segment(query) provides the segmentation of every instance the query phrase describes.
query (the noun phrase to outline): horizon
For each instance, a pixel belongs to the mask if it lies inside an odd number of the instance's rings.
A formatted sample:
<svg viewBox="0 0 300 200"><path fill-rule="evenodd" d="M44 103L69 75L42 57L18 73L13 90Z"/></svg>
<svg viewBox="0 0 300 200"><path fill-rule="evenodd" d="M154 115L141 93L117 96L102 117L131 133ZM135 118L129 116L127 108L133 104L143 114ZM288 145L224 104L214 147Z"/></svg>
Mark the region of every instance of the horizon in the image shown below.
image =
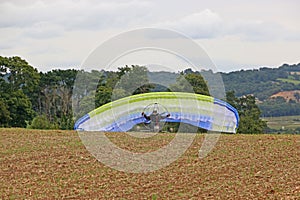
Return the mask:
<svg viewBox="0 0 300 200"><path fill-rule="evenodd" d="M141 64L130 64L115 66L112 67L114 68L106 69L102 68L98 69L92 69L93 70L100 71L104 70L105 71L114 71L114 72L118 71L118 68L121 67L125 67L126 65L130 67L133 66L133 65L146 67L149 72L164 72L175 73L179 73L185 70L190 69L191 69L195 72L207 71L211 71L214 73L225 73L225 74L243 71L250 71L259 70L263 68L274 69L278 69L283 66L286 65L292 66L297 65L295 66L300 65L300 61L299 63L283 63L282 65L273 67L271 66L259 66L256 68L243 68L231 71L215 71L212 69L208 69L194 70L190 67L180 68L182 70L172 71L168 71L168 69L164 70L158 69L150 70L149 66ZM91 71L91 69L86 70L80 68L80 66L70 67L66 68L52 67L51 69L47 70L41 70L29 63L26 59L26 58L21 57L21 59L24 59L29 65L38 70L38 72L46 73L51 71L54 70L78 70Z"/></svg>

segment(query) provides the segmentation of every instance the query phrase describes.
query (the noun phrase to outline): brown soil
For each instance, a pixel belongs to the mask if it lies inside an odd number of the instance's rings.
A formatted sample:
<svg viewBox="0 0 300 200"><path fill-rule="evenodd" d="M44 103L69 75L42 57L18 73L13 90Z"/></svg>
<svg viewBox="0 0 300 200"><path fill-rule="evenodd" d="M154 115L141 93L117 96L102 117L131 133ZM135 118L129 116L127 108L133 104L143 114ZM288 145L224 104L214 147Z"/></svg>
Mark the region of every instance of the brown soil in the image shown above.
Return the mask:
<svg viewBox="0 0 300 200"><path fill-rule="evenodd" d="M300 135L222 135L213 151L205 158L200 160L197 154L203 140L203 135L197 135L193 143L183 156L167 167L151 173L139 174L120 172L105 166L90 155L81 142L76 132L72 131L47 131L16 129L0 129L0 199L59 199L63 198L74 199L300 199ZM117 144L124 148L143 152L143 143L146 149L163 146L173 137L172 133L156 136L152 143L150 138L145 142L138 141L120 133L109 133L109 137Z"/></svg>
<svg viewBox="0 0 300 200"><path fill-rule="evenodd" d="M293 100L297 102L299 102L299 100L295 98L295 94L298 93L300 94L300 90L295 90L293 91L285 91L279 92L271 96L270 98L282 97L288 102L289 100Z"/></svg>

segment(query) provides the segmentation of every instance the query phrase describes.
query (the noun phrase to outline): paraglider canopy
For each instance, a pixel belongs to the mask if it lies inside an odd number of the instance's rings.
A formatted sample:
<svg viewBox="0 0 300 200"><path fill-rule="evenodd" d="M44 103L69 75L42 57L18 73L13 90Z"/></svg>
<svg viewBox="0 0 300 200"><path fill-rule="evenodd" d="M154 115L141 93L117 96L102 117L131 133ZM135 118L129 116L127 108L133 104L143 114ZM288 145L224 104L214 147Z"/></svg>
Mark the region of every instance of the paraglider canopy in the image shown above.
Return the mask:
<svg viewBox="0 0 300 200"><path fill-rule="evenodd" d="M131 129L136 125L142 123L149 123L148 119L144 117L141 113L145 113L145 115L149 115L154 112L167 115L169 115L160 120L166 122L178 122L185 123L211 131L226 132L235 133L238 126L239 120L237 110L229 104L218 99L208 96L190 93L174 92L152 92L154 93L149 93L134 95L117 100L104 105L90 112L78 120L75 124L74 129L77 130L92 131L125 132Z"/></svg>

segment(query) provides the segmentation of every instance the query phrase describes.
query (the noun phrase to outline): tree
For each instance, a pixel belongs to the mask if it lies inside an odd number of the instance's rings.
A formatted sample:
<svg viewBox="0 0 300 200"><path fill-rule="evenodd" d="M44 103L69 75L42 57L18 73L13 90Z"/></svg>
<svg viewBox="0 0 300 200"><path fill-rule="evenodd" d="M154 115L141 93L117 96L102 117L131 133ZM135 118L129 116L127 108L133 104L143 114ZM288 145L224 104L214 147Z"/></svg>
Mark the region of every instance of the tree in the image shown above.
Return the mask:
<svg viewBox="0 0 300 200"><path fill-rule="evenodd" d="M32 119L34 112L32 109L32 102L35 102L37 96L35 95L38 88L39 75L36 69L31 66L24 60L19 57L0 57L0 91L1 89L0 97L1 101L0 105L1 115L1 126L10 127L26 127L28 121Z"/></svg>
<svg viewBox="0 0 300 200"><path fill-rule="evenodd" d="M57 129L58 127L57 125L52 123L47 119L46 115L40 115L38 116L37 116L33 119L31 124L28 127L28 128L33 129Z"/></svg>
<svg viewBox="0 0 300 200"><path fill-rule="evenodd" d="M105 104L110 102L111 101L112 89L109 87L103 86L99 86L101 87L98 87L95 97L95 103L96 107L98 107Z"/></svg>
<svg viewBox="0 0 300 200"><path fill-rule="evenodd" d="M201 74L197 73L193 73L189 71L187 71L187 74L181 73L181 75L177 78L176 83L171 85L170 88L171 91L178 92L185 92L194 93L198 94L209 95L209 91L206 83Z"/></svg>
<svg viewBox="0 0 300 200"><path fill-rule="evenodd" d="M240 105L239 107L239 99L235 96L235 92L233 91L228 91L226 94L226 102L233 106L234 108L239 109Z"/></svg>
<svg viewBox="0 0 300 200"><path fill-rule="evenodd" d="M60 128L65 129L72 126L71 122L73 121L72 106L72 97L73 87L76 77L78 71L73 69L66 70L53 70L46 73L40 73L41 79L39 87L40 91L38 97L38 103L37 110L40 115L45 115L50 122L54 124L58 124Z"/></svg>
<svg viewBox="0 0 300 200"><path fill-rule="evenodd" d="M235 97L234 93L235 92L231 91L226 93L227 102L236 108L238 111L240 119L239 126L237 132L240 133L253 133L251 134L259 133L263 133L264 131L267 127L266 122L262 121L260 118L261 112L259 108L256 104L255 101L255 97L251 95L247 95L239 98Z"/></svg>
<svg viewBox="0 0 300 200"><path fill-rule="evenodd" d="M128 96L136 94L145 93L150 92L155 86L149 82L148 75L148 71L146 67L136 65L132 65L131 68L126 65L126 66L122 68L118 68L119 71L115 72L105 72L105 77L98 85L95 96L95 105L98 107L106 103Z"/></svg>
<svg viewBox="0 0 300 200"><path fill-rule="evenodd" d="M0 98L0 127L7 127L9 122L11 121L11 119L9 109L4 99Z"/></svg>
<svg viewBox="0 0 300 200"><path fill-rule="evenodd" d="M5 77L6 82L8 83L9 88L11 91L15 91L21 89L25 95L29 97L31 101L32 102L36 101L36 96L34 95L38 89L38 86L40 78L38 71L27 63L27 62L19 57L15 56L16 57L4 57L0 56L0 70L2 73L2 77Z"/></svg>
<svg viewBox="0 0 300 200"><path fill-rule="evenodd" d="M130 71L131 71L131 70L130 66L129 68L127 64L125 67L119 67L117 73L116 74L118 75L118 79L121 79L121 77Z"/></svg>
<svg viewBox="0 0 300 200"><path fill-rule="evenodd" d="M120 72L117 72L119 76L119 79L117 83L113 89L113 100L115 100L119 98L131 95L150 92L154 87L154 85L150 84L148 77L148 72L147 68L143 66L133 65L129 69L127 65L125 68L119 68ZM125 96L121 96L122 92ZM119 94L115 94L115 90L117 93Z"/></svg>
<svg viewBox="0 0 300 200"><path fill-rule="evenodd" d="M298 92L297 91L294 95L294 96L296 99L298 103L300 99L300 93Z"/></svg>
<svg viewBox="0 0 300 200"><path fill-rule="evenodd" d="M8 97L7 95L6 98L6 102L10 116L10 120L8 124L11 127L25 127L27 126L27 122L31 121L34 115L34 111L32 109L32 105L30 99L20 90L16 90L18 91L11 92Z"/></svg>

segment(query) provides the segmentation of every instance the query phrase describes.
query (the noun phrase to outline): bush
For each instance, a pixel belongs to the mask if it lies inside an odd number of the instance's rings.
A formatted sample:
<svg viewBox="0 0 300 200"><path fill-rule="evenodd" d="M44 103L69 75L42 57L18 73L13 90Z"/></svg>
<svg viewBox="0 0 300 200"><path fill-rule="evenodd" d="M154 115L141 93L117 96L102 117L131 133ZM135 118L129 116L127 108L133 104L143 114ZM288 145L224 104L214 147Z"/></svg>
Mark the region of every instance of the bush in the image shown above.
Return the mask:
<svg viewBox="0 0 300 200"><path fill-rule="evenodd" d="M40 115L38 116L37 116L32 120L31 125L28 126L28 128L33 129L58 129L58 128L57 124L53 124L49 121L45 115Z"/></svg>
<svg viewBox="0 0 300 200"><path fill-rule="evenodd" d="M74 121L72 117L73 116L64 116L60 119L59 124L59 129L64 130L73 130L74 125Z"/></svg>

